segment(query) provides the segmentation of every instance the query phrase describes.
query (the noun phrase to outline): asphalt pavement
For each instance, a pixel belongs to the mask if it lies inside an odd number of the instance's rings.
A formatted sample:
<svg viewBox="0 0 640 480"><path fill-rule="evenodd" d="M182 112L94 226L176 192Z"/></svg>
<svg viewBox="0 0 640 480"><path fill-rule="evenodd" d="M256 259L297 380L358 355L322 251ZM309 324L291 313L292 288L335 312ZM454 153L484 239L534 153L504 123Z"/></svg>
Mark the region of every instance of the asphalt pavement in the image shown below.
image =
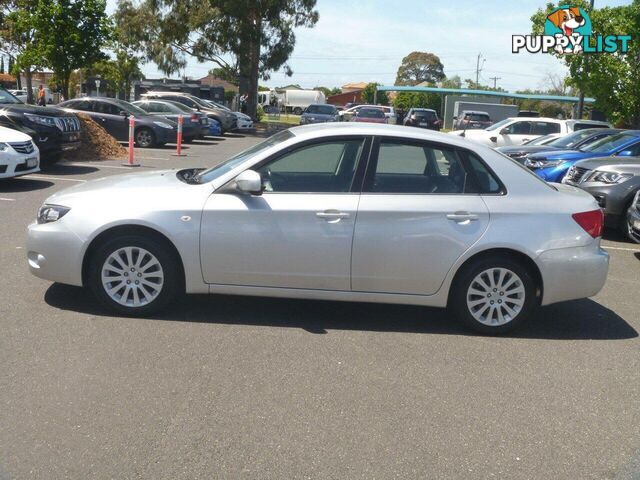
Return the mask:
<svg viewBox="0 0 640 480"><path fill-rule="evenodd" d="M610 273L604 290L594 298L545 307L523 328L510 337L490 338L470 334L441 310L422 307L221 296L189 296L152 320L106 316L83 289L42 281L28 274L24 236L40 205L52 193L80 182L130 171L212 165L260 140L255 136L231 135L188 145L186 157L174 157L172 147L135 151L142 166L133 170L117 161L63 163L35 175L0 183L0 287L4 300L0 305L0 479L88 479L92 478L213 479L385 479L396 478L623 479L640 478L640 247L609 231L603 243L611 255Z"/></svg>

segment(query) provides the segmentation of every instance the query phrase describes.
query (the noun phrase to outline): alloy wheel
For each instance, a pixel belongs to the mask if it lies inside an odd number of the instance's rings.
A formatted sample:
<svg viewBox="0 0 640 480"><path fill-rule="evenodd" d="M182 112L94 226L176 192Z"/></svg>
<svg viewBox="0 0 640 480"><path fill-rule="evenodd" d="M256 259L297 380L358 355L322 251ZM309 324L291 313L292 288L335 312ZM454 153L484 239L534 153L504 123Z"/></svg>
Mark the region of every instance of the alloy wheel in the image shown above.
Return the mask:
<svg viewBox="0 0 640 480"><path fill-rule="evenodd" d="M114 301L123 306L136 308L147 305L155 300L162 290L164 283L164 275L162 267L158 259L148 251L139 247L132 246L117 249L106 258L101 271L102 285L106 294Z"/></svg>
<svg viewBox="0 0 640 480"><path fill-rule="evenodd" d="M514 272L505 268L490 268L479 273L470 284L467 291L466 300L467 308L475 320L487 326L498 326L506 324L514 320L524 307L526 294L522 279Z"/></svg>
<svg viewBox="0 0 640 480"><path fill-rule="evenodd" d="M143 130L138 131L136 137L137 143L138 143L140 147L148 147L152 145L153 141L152 135L151 132L146 129L141 129Z"/></svg>

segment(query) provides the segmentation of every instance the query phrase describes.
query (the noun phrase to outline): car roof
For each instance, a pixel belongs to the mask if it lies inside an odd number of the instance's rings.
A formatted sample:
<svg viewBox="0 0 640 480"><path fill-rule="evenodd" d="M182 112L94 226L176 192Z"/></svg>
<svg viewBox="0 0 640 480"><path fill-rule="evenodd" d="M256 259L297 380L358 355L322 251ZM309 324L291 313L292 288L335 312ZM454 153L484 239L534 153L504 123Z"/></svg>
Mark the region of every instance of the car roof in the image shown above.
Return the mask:
<svg viewBox="0 0 640 480"><path fill-rule="evenodd" d="M468 110L464 110L463 113L477 114L481 114L488 115L488 112L484 111Z"/></svg>

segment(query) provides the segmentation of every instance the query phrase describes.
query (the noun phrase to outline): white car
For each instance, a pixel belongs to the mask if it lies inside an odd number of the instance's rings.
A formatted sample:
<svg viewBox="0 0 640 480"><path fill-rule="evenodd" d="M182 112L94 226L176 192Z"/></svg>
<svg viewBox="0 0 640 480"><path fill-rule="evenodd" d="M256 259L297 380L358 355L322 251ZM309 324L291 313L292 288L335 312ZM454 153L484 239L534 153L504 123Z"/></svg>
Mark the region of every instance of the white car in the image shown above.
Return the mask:
<svg viewBox="0 0 640 480"><path fill-rule="evenodd" d="M450 308L456 317L478 331L494 334L506 332L524 321L538 306L595 295L604 285L608 269L608 255L600 246L603 217L594 197L572 186L547 184L528 170L491 149L450 135L398 126L357 123L326 123L292 128L279 133L209 169L188 168L121 175L97 179L56 193L47 199L28 230L28 264L33 275L52 281L91 288L100 304L122 315L147 315L171 304L180 292L229 294L424 305Z"/></svg>
<svg viewBox="0 0 640 480"><path fill-rule="evenodd" d="M382 109L384 113L388 120L388 123L393 125L397 124L397 115L395 111L394 107L377 105L358 105L345 110L343 110L338 112L339 117L339 121L352 121L358 111L363 108L373 108Z"/></svg>
<svg viewBox="0 0 640 480"><path fill-rule="evenodd" d="M0 179L20 176L40 171L40 165L39 150L29 135L10 128L0 127Z"/></svg>
<svg viewBox="0 0 640 480"><path fill-rule="evenodd" d="M15 96L18 99L24 103L27 103L27 99L28 95L26 90L8 90L8 92Z"/></svg>
<svg viewBox="0 0 640 480"><path fill-rule="evenodd" d="M590 128L611 128L610 124L606 122L587 120L563 120L541 117L513 117L498 122L483 130L457 130L448 133L454 135L463 136L469 140L493 147L519 145L543 135L555 134L562 135L578 130Z"/></svg>
<svg viewBox="0 0 640 480"><path fill-rule="evenodd" d="M240 112L234 111L223 105L219 103L212 100L205 100L206 104L211 104L212 107L221 109L231 113L236 116L237 122L235 130L248 130L253 129L253 122L250 116Z"/></svg>

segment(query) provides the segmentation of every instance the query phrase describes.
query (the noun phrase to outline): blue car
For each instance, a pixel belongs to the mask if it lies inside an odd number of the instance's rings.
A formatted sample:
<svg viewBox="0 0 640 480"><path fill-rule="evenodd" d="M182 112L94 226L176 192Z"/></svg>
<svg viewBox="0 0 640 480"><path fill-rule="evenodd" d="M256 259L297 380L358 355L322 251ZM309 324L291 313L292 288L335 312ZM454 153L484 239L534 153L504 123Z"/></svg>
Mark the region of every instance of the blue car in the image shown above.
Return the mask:
<svg viewBox="0 0 640 480"><path fill-rule="evenodd" d="M212 136L220 136L222 135L222 131L221 124L217 120L209 118L209 130L207 135Z"/></svg>
<svg viewBox="0 0 640 480"><path fill-rule="evenodd" d="M629 130L602 139L577 150L563 150L537 153L528 155L524 165L533 171L543 179L549 182L561 182L570 167L578 161L590 158L616 156L640 156L640 130Z"/></svg>

